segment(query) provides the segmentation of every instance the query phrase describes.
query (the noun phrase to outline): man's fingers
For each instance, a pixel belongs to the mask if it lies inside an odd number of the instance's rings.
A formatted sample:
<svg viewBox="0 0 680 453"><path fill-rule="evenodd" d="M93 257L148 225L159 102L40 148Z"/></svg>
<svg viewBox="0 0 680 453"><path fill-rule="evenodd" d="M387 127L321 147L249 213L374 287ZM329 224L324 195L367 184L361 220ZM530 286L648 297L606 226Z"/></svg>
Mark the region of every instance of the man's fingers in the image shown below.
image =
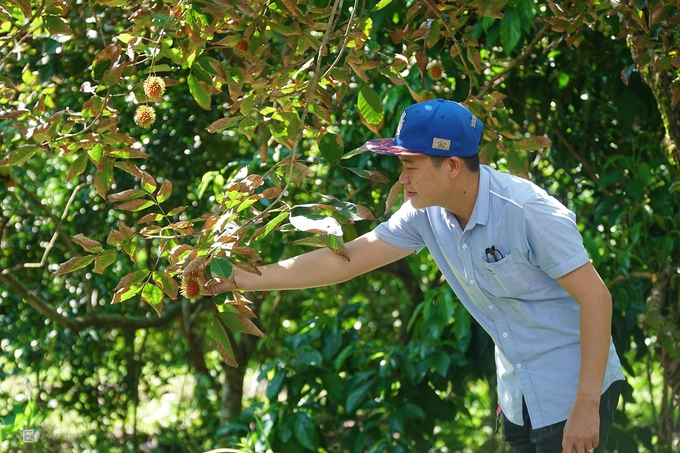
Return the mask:
<svg viewBox="0 0 680 453"><path fill-rule="evenodd" d="M231 280L218 277L214 277L208 280L204 286L205 294L208 295L216 295L224 292L237 290L235 283Z"/></svg>

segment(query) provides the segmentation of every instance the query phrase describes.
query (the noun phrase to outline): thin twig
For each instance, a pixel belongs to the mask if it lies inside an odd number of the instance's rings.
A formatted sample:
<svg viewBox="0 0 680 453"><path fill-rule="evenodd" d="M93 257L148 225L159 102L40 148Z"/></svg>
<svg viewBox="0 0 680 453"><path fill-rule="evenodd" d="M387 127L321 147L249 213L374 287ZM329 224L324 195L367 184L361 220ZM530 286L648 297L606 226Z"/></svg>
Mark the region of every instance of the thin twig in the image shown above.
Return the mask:
<svg viewBox="0 0 680 453"><path fill-rule="evenodd" d="M16 34L17 37L26 33L27 30L34 20L41 15L43 10L45 6L46 0L43 0L40 5L32 16L28 21ZM11 40L8 40L1 45L0 46L0 51L1 53ZM0 68L4 67L4 61L3 64Z"/></svg>
<svg viewBox="0 0 680 453"><path fill-rule="evenodd" d="M512 60L509 63L505 68L491 79L485 83L485 85L479 90L478 95L480 98L496 85L496 82L501 79L521 62L532 52L534 47L545 35L552 26L547 22L537 33L529 44L525 48L522 53Z"/></svg>
<svg viewBox="0 0 680 453"><path fill-rule="evenodd" d="M346 32L344 38L343 42L336 58L326 71L321 77L321 80L325 79L338 63L343 54L346 47L348 43L353 22L355 13L357 9L358 4L358 0L355 1L349 20Z"/></svg>
<svg viewBox="0 0 680 453"><path fill-rule="evenodd" d="M336 0L330 14L327 27L317 53L317 63L315 72L308 86L307 95L296 136L292 147L290 159L288 175L286 183L278 197L266 208L247 223L254 224L267 215L284 197L293 179L293 172L295 168L296 158L296 150L302 137L306 118L312 98L317 87L322 78L320 74L323 54L330 38L335 15L342 0ZM349 34L349 27L347 32Z"/></svg>
<svg viewBox="0 0 680 453"><path fill-rule="evenodd" d="M97 27L99 31L100 37L102 41L103 47L106 48L107 46L104 33L100 23L97 17L91 2L92 1L88 0L88 3L90 11Z"/></svg>
<svg viewBox="0 0 680 453"><path fill-rule="evenodd" d="M75 187L66 205L65 206L62 214L58 221L55 231L47 247L46 247L40 262L36 263L25 263L19 267L30 268L37 268L42 267L46 264L48 256L50 252L54 246L56 239L59 234L61 227L62 222L67 218L69 210L72 204L75 200L77 194L80 189L87 185L83 183Z"/></svg>

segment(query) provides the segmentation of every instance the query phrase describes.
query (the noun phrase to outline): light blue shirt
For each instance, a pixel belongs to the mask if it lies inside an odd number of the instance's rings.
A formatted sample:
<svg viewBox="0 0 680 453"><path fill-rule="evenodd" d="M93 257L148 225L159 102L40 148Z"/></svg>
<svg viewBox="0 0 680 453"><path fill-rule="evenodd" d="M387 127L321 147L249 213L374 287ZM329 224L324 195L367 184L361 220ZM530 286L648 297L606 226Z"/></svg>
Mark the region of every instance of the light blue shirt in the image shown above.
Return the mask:
<svg viewBox="0 0 680 453"><path fill-rule="evenodd" d="M526 402L533 428L541 428L566 420L575 400L580 364L579 304L555 280L586 264L589 260L572 212L536 185L517 177L481 165L479 191L472 215L464 230L451 212L439 207L415 210L408 201L387 221L379 225L374 231L380 239L396 247L418 251L427 247L444 276L460 300L494 341L499 400L505 416L514 424L523 425L522 396ZM624 379L620 363L611 339L609 355L602 391L606 390L614 381ZM496 262L487 259L484 251L492 245L503 254Z"/></svg>

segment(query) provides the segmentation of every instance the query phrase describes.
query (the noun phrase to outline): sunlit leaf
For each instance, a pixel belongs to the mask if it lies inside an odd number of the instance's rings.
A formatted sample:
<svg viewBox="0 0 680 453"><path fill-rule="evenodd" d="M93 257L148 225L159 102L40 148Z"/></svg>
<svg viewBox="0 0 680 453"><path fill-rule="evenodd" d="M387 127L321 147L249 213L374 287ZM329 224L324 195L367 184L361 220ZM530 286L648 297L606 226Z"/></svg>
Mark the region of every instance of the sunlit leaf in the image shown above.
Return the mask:
<svg viewBox="0 0 680 453"><path fill-rule="evenodd" d="M160 188L156 196L157 203L162 203L170 197L172 193L172 184L170 180L165 179L162 183Z"/></svg>
<svg viewBox="0 0 680 453"><path fill-rule="evenodd" d="M64 263L60 264L58 268L51 275L59 275L75 271L81 269L85 267L95 260L96 255L87 255L85 256L74 257Z"/></svg>
<svg viewBox="0 0 680 453"><path fill-rule="evenodd" d="M11 166L16 165L20 165L24 163L30 159L37 151L41 149L39 146L33 145L24 145L13 151L0 162L0 167Z"/></svg>
<svg viewBox="0 0 680 453"><path fill-rule="evenodd" d="M379 95L368 84L364 84L359 94L357 105L358 105L361 120L370 130L377 134L378 134L384 118L384 110Z"/></svg>
<svg viewBox="0 0 680 453"><path fill-rule="evenodd" d="M154 205L154 201L143 199L136 199L127 201L116 206L116 209L135 212L143 210L149 207Z"/></svg>
<svg viewBox="0 0 680 453"><path fill-rule="evenodd" d="M295 216L291 215L289 219L290 222L297 230L323 234L329 234L337 236L342 236L342 229L340 223L332 217L313 218L311 217L300 215Z"/></svg>
<svg viewBox="0 0 680 453"><path fill-rule="evenodd" d="M115 262L117 257L117 251L114 249L110 249L102 252L96 257L95 262L94 272L101 274L105 271L104 270Z"/></svg>
<svg viewBox="0 0 680 453"><path fill-rule="evenodd" d="M175 300L177 297L179 287L179 283L174 279L167 272L154 271L152 274L152 278L154 282L158 285L165 294L173 300Z"/></svg>
<svg viewBox="0 0 680 453"><path fill-rule="evenodd" d="M199 106L207 110L210 110L211 102L211 98L209 94L199 81L193 74L189 74L187 78L187 82L189 87L190 92L196 101Z"/></svg>
<svg viewBox="0 0 680 453"><path fill-rule="evenodd" d="M146 283L143 288L141 296L142 300L150 305L157 313L160 318L162 315L163 299L164 295L163 292L159 287L154 284L150 283Z"/></svg>
<svg viewBox="0 0 680 453"><path fill-rule="evenodd" d="M221 258L215 258L211 260L209 267L213 275L227 279L231 277L233 271L233 267L231 263L225 259Z"/></svg>

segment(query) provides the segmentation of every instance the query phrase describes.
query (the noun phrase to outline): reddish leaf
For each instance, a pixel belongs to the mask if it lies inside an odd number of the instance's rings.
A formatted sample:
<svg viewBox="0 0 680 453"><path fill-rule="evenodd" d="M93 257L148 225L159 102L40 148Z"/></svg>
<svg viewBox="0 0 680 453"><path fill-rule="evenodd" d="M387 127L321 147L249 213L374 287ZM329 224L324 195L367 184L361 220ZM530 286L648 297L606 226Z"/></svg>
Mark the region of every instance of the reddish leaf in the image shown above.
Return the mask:
<svg viewBox="0 0 680 453"><path fill-rule="evenodd" d="M100 242L90 239L85 236L81 233L77 234L71 238L82 247L86 251L92 253L98 253L102 250L102 246Z"/></svg>
<svg viewBox="0 0 680 453"><path fill-rule="evenodd" d="M148 195L144 191L137 189L129 189L117 193L108 195L107 197L108 201L115 203L139 198Z"/></svg>

